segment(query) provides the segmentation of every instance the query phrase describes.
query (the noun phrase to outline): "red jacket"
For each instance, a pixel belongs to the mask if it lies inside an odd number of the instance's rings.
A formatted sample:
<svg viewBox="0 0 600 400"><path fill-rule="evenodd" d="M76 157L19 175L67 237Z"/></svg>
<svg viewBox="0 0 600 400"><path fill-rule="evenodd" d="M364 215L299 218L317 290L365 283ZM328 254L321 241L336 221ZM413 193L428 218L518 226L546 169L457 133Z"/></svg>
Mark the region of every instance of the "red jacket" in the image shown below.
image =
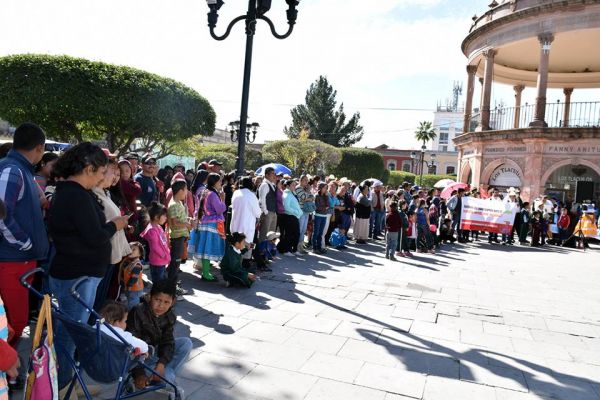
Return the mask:
<svg viewBox="0 0 600 400"><path fill-rule="evenodd" d="M400 215L398 211L393 211L389 213L388 213L386 217L386 228L388 232L398 232L401 230L402 224L402 220Z"/></svg>
<svg viewBox="0 0 600 400"><path fill-rule="evenodd" d="M561 229L568 229L570 225L570 218L568 214L564 215L561 215L557 223L558 227Z"/></svg>
<svg viewBox="0 0 600 400"><path fill-rule="evenodd" d="M137 198L141 192L140 184L131 179L132 180L121 180L120 182L122 193L124 197L127 207L127 212L135 214L129 221L136 221L138 217L137 212L136 202Z"/></svg>

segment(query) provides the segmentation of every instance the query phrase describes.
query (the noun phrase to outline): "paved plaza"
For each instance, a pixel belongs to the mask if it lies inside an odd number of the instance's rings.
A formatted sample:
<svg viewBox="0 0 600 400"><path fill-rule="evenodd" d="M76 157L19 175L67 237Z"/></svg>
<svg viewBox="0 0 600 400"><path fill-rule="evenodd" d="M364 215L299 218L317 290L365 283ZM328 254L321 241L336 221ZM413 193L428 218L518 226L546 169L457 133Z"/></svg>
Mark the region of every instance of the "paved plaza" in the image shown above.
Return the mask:
<svg viewBox="0 0 600 400"><path fill-rule="evenodd" d="M189 399L226 400L232 399L315 400L489 399L506 400L557 399L571 400L600 399L600 269L598 252L551 248L542 250L481 244L447 246L438 255L418 255L410 261L393 262L385 259L380 245L373 244L340 252L331 249L326 256L279 260L273 267L274 273L265 276L250 290L226 288L221 284L201 283L188 262L183 275L186 286L195 292L177 305L180 322L177 334L192 336L194 349L180 381Z"/></svg>

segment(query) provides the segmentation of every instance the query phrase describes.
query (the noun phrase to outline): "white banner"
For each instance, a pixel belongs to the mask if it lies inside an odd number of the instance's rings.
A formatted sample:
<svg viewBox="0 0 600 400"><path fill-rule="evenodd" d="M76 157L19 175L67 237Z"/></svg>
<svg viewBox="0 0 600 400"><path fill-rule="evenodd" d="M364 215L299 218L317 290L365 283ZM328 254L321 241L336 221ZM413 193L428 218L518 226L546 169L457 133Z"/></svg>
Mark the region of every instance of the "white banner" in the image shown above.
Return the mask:
<svg viewBox="0 0 600 400"><path fill-rule="evenodd" d="M467 197L462 197L462 204L460 229L465 230L485 231L491 233L510 234L519 208L517 203Z"/></svg>

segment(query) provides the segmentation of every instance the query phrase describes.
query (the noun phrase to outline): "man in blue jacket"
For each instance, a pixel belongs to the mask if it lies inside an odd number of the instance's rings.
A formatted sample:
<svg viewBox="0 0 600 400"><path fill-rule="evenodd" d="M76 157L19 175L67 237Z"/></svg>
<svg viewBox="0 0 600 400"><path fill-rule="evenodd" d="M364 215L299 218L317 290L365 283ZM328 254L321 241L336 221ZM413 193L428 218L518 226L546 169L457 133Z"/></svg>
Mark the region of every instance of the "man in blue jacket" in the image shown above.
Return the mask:
<svg viewBox="0 0 600 400"><path fill-rule="evenodd" d="M28 322L28 290L20 284L19 279L25 272L36 267L38 261L46 257L48 250L48 239L43 220L40 198L43 194L34 179L34 165L40 161L44 153L45 137L44 131L35 124L25 123L16 129L13 141L13 148L4 159L0 160L0 199L5 203L6 217L0 221L0 295L4 301L8 319L15 332L11 345L15 346Z"/></svg>

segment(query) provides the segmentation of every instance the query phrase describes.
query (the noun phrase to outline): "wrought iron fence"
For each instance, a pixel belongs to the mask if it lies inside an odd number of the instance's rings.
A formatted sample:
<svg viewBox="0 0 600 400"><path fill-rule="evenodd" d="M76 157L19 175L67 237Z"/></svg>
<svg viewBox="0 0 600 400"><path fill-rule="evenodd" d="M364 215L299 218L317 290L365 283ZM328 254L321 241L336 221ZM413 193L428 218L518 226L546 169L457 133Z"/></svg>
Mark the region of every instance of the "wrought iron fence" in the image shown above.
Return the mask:
<svg viewBox="0 0 600 400"><path fill-rule="evenodd" d="M546 103L545 120L549 127L555 128L560 127L600 127L600 102L578 102L570 103L569 114L568 120L564 120L564 113L566 104L561 102ZM520 107L497 107L490 112L490 130L506 130L520 128L527 128L534 119L535 115L535 104L526 104ZM474 131L479 123L481 115L478 113L471 116L469 130Z"/></svg>

